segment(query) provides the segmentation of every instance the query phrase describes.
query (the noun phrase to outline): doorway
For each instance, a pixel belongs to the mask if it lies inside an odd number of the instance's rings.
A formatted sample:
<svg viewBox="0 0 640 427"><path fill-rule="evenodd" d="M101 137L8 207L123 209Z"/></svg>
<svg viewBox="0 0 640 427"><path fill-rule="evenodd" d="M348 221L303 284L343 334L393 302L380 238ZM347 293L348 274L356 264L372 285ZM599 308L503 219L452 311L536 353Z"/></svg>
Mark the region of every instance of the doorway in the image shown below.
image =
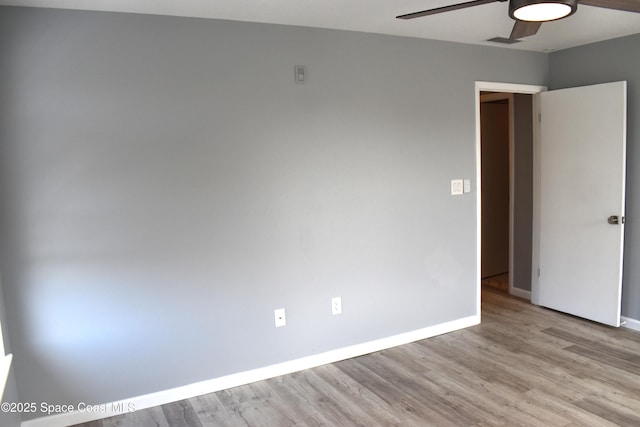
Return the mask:
<svg viewBox="0 0 640 427"><path fill-rule="evenodd" d="M512 261L511 257L512 237L511 232L510 185L512 177L512 148L511 139L513 127L514 95L509 93L482 92L480 99L481 141L481 237L481 278L483 286L508 292Z"/></svg>
<svg viewBox="0 0 640 427"><path fill-rule="evenodd" d="M495 92L513 94L537 94L532 100L533 172L532 257L523 261L531 266L530 290L520 288L510 275L509 293L530 299L532 303L613 326L620 326L624 221L627 83L622 81L545 92L546 88L538 86L482 82L476 82L476 149L477 193L477 311L481 313L482 217L482 185L480 100L482 92ZM510 248L510 267L520 260L516 253L517 241L513 241ZM514 215L513 201L514 185L511 179L510 188L510 215ZM572 248L561 248L557 242L570 243ZM510 235L516 229L510 220Z"/></svg>
<svg viewBox="0 0 640 427"><path fill-rule="evenodd" d="M476 82L476 113L478 202L477 206L478 248L478 312L480 312L480 296L483 279L512 294L527 299L531 298L532 271L533 185L534 142L537 137L537 130L534 125L534 113L538 109L533 95L547 89L540 86L509 84L486 82Z"/></svg>

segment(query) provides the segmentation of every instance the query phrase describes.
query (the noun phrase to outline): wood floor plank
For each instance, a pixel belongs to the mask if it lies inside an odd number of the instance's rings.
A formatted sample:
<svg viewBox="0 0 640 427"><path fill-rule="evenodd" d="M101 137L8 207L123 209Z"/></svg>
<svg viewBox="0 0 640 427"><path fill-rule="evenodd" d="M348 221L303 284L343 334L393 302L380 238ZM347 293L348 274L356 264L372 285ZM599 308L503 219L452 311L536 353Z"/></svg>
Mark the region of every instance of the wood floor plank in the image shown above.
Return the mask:
<svg viewBox="0 0 640 427"><path fill-rule="evenodd" d="M358 382L364 387L370 390L378 396L387 406L392 408L405 423L409 425L419 425L420 421L430 420L434 425L449 426L456 426L455 422L446 417L444 417L426 403L411 395L408 391L381 377L375 372L362 365L357 358L336 363L337 367ZM451 418L455 417L454 413Z"/></svg>
<svg viewBox="0 0 640 427"><path fill-rule="evenodd" d="M291 384L292 388L311 397L311 403L315 406L320 409L322 414L326 417L331 425L359 426L362 427L368 426L364 420L356 418L342 403L333 391L324 381L319 380L313 369L295 374L297 381Z"/></svg>
<svg viewBox="0 0 640 427"><path fill-rule="evenodd" d="M283 376L265 381L266 385L277 393L281 397L282 401L286 403L288 410L292 415L301 425L308 426L323 426L330 425L329 421L317 407L310 401L308 396L302 395L290 386L291 380L288 376Z"/></svg>
<svg viewBox="0 0 640 427"><path fill-rule="evenodd" d="M154 407L109 418L102 420L102 427L126 427L130 426L145 427L171 427L171 426L166 419L162 407Z"/></svg>
<svg viewBox="0 0 640 427"><path fill-rule="evenodd" d="M590 398L586 398L576 403L577 406L603 419L614 423L620 426L640 426L640 416L636 410L622 406L603 398L598 399Z"/></svg>
<svg viewBox="0 0 640 427"><path fill-rule="evenodd" d="M588 348L613 359L619 359L627 361L640 366L640 355L631 351L621 348L622 345L619 339L611 345L609 339L604 342L600 339L596 340L588 338L583 335L578 335L571 332L555 328L548 328L542 331L547 334L552 335L565 340L572 344Z"/></svg>
<svg viewBox="0 0 640 427"><path fill-rule="evenodd" d="M343 405L358 418L362 419L370 425L375 425L381 423L386 426L401 426L402 422L398 417L394 415L392 410L386 405L379 398L346 375L332 365L327 365L314 370L318 376L331 385L338 401L342 402Z"/></svg>
<svg viewBox="0 0 640 427"><path fill-rule="evenodd" d="M242 425L256 426L290 425L287 418L278 412L262 394L256 392L256 390L249 385L242 386L233 388L220 393L220 400L227 408L232 410L234 422L247 423Z"/></svg>
<svg viewBox="0 0 640 427"><path fill-rule="evenodd" d="M182 401L166 404L162 406L162 410L165 416L167 423L171 426L198 427L203 427L203 426L189 400L184 400Z"/></svg>
<svg viewBox="0 0 640 427"><path fill-rule="evenodd" d="M520 393L514 393L512 389L499 384L484 381L474 375L473 369L463 368L454 361L430 352L429 363L438 369L434 369L439 375L429 375L429 380L440 385L452 399L454 395L463 404L468 405L475 414L482 414L481 425L506 425L527 425L531 423L530 417L513 406L513 401L519 399ZM491 396L490 399L478 398L482 396Z"/></svg>
<svg viewBox="0 0 640 427"><path fill-rule="evenodd" d="M390 383L394 385L396 389L412 397L410 398L423 404L417 405L413 402L414 407L419 407L423 412L436 414L445 419L457 425L471 425L473 422L473 417L466 413L465 409L457 405L448 398L445 390L433 383L426 381L419 381L420 375L412 375L403 370L402 367L396 364L389 364L380 358L380 354L374 353L370 357L358 359L360 363Z"/></svg>
<svg viewBox="0 0 640 427"><path fill-rule="evenodd" d="M603 419L592 413L583 410L574 404L566 401L544 391L534 389L526 393L526 394L534 399L540 411L543 407L545 411L553 412L560 415L567 420L566 426L574 425L579 426L591 426L596 425L602 427L616 427L618 424Z"/></svg>
<svg viewBox="0 0 640 427"><path fill-rule="evenodd" d="M278 425L287 426L294 426L302 423L309 424L310 420L312 425L317 425L313 420L305 416L305 412L293 411L288 402L280 397L276 390L265 382L258 382L249 385L255 391L256 395L263 399L265 404L269 406L274 415L278 420Z"/></svg>
<svg viewBox="0 0 640 427"><path fill-rule="evenodd" d="M220 401L217 392L195 397L190 400L193 407L196 413L204 426L222 426L237 427L246 426L247 424L244 420L238 419L234 419L231 413L232 411L227 409Z"/></svg>
<svg viewBox="0 0 640 427"><path fill-rule="evenodd" d="M473 327L360 357L191 399L81 425L85 427L197 427L368 426L432 426L441 427L522 426L603 427L640 425L640 334L629 330L612 328L536 306L492 289L482 289L482 324Z"/></svg>
<svg viewBox="0 0 640 427"><path fill-rule="evenodd" d="M378 424L383 418L387 421L391 420L386 411L376 410L376 408L367 404L370 402L362 398L362 395L350 394L343 389L340 381L335 381L335 375L328 376L326 369L323 376L323 369L315 369L307 373L310 379L312 379L325 396L330 396L335 405L339 407L340 414L343 414L342 419L343 425L360 426L369 426Z"/></svg>

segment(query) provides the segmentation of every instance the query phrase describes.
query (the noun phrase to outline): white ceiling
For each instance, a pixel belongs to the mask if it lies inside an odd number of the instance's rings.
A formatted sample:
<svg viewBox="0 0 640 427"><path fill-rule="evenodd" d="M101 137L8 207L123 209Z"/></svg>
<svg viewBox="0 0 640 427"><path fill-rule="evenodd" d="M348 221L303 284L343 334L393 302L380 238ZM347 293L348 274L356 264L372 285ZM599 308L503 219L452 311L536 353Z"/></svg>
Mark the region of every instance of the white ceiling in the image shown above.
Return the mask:
<svg viewBox="0 0 640 427"><path fill-rule="evenodd" d="M507 15L507 3L498 2L457 11L405 21L394 18L398 15L461 2L468 0L0 0L0 5L24 6L125 12L164 15L211 18L316 27L444 40L466 43L499 46L505 46L483 41L496 36L508 37L514 22ZM621 12L587 6L580 6L576 14L564 20L545 23L537 34L509 47L510 48L547 52L632 34L640 33L640 13Z"/></svg>

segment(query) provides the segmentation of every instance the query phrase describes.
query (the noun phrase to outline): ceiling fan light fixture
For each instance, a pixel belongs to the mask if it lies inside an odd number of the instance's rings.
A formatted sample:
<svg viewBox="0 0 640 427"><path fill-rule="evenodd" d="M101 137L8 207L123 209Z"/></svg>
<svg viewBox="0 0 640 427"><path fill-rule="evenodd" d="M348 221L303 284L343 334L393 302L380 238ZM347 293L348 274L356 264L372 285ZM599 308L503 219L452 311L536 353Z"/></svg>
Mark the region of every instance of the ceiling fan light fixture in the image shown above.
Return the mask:
<svg viewBox="0 0 640 427"><path fill-rule="evenodd" d="M541 22L551 21L561 19L572 15L577 9L577 0L510 0L509 7L509 16L520 21Z"/></svg>

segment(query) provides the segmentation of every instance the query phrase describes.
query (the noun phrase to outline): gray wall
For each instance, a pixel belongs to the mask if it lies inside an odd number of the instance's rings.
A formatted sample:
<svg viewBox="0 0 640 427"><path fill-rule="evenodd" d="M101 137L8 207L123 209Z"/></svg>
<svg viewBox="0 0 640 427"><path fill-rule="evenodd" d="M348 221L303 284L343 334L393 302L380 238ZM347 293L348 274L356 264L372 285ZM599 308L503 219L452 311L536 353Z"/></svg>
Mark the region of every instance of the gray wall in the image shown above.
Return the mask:
<svg viewBox="0 0 640 427"><path fill-rule="evenodd" d="M640 227L637 222L640 217L640 171L634 166L640 163L640 147L638 139L640 135L640 54L640 34L590 45L561 51L550 55L549 63L550 77L550 89L556 89L625 80L628 82L627 168L625 246L622 306L622 315L635 319L640 319L640 264L636 261L640 255Z"/></svg>
<svg viewBox="0 0 640 427"><path fill-rule="evenodd" d="M449 179L475 177L474 80L543 84L547 81L547 55L397 37L304 28L171 17L35 9L5 8L0 9L0 160L3 237L0 257L20 397L23 401L72 402L106 402L170 388L380 338L476 314L475 193L451 198ZM274 329L273 309L287 308L288 326ZM293 66L307 65L308 83L294 84ZM330 314L330 297L342 296L344 313L334 318Z"/></svg>

